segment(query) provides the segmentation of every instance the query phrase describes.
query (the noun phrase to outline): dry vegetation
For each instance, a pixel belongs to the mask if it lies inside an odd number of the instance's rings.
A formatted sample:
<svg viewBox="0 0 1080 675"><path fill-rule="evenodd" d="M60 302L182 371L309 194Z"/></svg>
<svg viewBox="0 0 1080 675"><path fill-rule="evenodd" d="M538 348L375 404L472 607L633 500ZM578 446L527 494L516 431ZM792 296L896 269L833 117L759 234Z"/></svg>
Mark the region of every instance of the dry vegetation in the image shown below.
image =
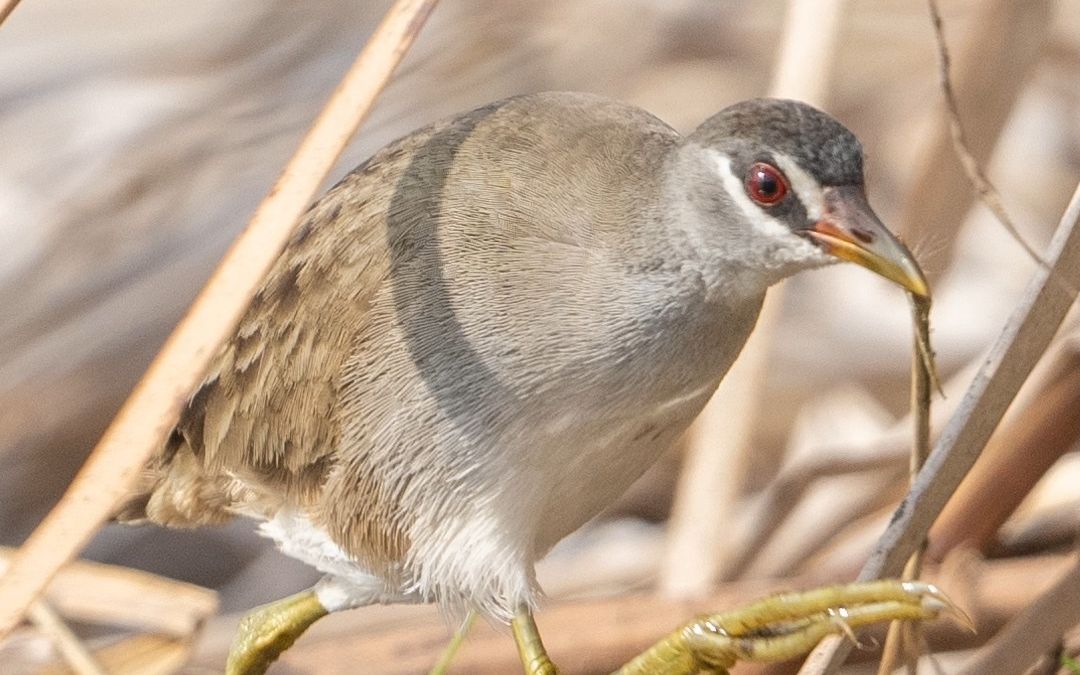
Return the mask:
<svg viewBox="0 0 1080 675"><path fill-rule="evenodd" d="M1080 331L1072 307L1080 272L1080 5L1074 0L950 0L940 8L952 58L953 116L945 115L932 23L923 0L872 3L565 0L547 3L444 0L335 173L424 121L508 94L545 89L589 89L638 103L684 130L732 100L768 93L806 98L832 111L858 132L868 150L872 201L911 243L936 283L933 336L946 396L933 401L931 457L905 500L912 433L908 412L911 329L902 294L858 270L836 269L794 280L773 296L753 344L689 436L609 514L557 548L540 570L550 601L538 618L554 658L570 672L607 672L681 620L771 591L897 573L930 533L924 571L974 617L976 635L941 621L925 631L934 666L947 673L1053 673L1080 650L1080 489ZM0 543L18 546L51 507L284 162L389 2L261 2L134 5L113 0L73 7L58 0L27 0L0 28L0 124L7 160L0 169L0 307ZM149 673L210 672L220 667L239 611L310 583L313 573L282 560L242 524L192 534L104 528L86 553L113 566L78 562L65 567L0 649L0 670ZM450 634L432 607L387 607L329 617L286 654L278 672L425 672ZM0 580L0 614L97 527L95 514L82 503L60 532L37 534L38 557L24 555L21 576ZM508 634L479 625L455 662L455 673L514 672L516 656ZM995 184L1020 236L1044 259L1038 264L977 198L989 194L980 174ZM851 644L838 639L824 644L800 672L819 673L838 666ZM877 649L856 649L840 672L875 673ZM109 462L82 484L102 487L117 465ZM130 571L137 566L218 591ZM134 458L142 448L116 442L113 454ZM798 663L737 671L795 672ZM958 121L968 156L956 152ZM132 423L152 428L149 411Z"/></svg>

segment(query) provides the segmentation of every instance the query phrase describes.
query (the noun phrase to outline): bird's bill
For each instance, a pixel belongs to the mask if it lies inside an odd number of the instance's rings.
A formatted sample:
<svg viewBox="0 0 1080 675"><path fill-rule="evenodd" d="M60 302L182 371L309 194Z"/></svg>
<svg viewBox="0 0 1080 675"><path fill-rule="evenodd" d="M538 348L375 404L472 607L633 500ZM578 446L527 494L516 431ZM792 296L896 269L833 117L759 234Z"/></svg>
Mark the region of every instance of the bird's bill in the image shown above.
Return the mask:
<svg viewBox="0 0 1080 675"><path fill-rule="evenodd" d="M930 291L926 278L910 252L881 222L869 205L861 188L856 185L824 188L825 214L805 232L809 237L819 243L826 252L840 259L858 264L894 282L918 296L929 297Z"/></svg>

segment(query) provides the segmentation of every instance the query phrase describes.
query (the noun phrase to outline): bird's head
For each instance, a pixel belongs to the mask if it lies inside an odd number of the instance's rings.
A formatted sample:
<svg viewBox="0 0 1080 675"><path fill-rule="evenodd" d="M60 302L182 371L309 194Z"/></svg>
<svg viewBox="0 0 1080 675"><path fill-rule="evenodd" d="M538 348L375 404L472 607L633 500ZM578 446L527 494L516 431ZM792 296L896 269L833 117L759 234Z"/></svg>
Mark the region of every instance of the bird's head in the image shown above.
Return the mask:
<svg viewBox="0 0 1080 675"><path fill-rule="evenodd" d="M704 225L721 230L725 246L741 246L740 255L775 271L774 278L839 260L852 261L921 296L929 296L928 283L909 250L883 225L866 200L863 184L863 159L861 145L852 132L830 116L806 104L788 100L756 99L735 104L711 117L686 139L682 155L696 175L689 201Z"/></svg>

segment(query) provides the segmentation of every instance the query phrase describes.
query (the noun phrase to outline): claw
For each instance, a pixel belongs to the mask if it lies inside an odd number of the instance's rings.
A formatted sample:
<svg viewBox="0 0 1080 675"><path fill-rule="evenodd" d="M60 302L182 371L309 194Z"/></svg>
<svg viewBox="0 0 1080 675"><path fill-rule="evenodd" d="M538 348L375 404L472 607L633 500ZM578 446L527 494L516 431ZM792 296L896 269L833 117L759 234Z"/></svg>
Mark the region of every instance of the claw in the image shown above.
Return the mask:
<svg viewBox="0 0 1080 675"><path fill-rule="evenodd" d="M939 615L943 614L951 617L962 627L974 634L977 632L973 619L936 585L931 583L920 581L902 581L901 585L905 591L915 595L921 595L923 605L927 610Z"/></svg>
<svg viewBox="0 0 1080 675"><path fill-rule="evenodd" d="M864 644L859 639L847 620L845 608L829 609L829 614L835 624L840 630L857 649L864 649Z"/></svg>

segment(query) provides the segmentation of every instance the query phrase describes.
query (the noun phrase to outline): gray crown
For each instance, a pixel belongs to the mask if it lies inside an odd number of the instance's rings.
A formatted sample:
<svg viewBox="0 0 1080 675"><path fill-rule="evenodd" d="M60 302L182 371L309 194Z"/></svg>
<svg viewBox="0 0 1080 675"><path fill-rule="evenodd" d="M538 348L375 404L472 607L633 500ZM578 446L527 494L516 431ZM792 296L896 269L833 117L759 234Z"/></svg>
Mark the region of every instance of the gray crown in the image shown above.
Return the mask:
<svg viewBox="0 0 1080 675"><path fill-rule="evenodd" d="M701 124L690 137L692 141L721 150L732 156L747 162L766 158L757 156L765 148L790 156L822 185L861 185L863 181L863 165L861 144L851 131L831 117L809 105L793 100L760 98L741 102L724 109Z"/></svg>

